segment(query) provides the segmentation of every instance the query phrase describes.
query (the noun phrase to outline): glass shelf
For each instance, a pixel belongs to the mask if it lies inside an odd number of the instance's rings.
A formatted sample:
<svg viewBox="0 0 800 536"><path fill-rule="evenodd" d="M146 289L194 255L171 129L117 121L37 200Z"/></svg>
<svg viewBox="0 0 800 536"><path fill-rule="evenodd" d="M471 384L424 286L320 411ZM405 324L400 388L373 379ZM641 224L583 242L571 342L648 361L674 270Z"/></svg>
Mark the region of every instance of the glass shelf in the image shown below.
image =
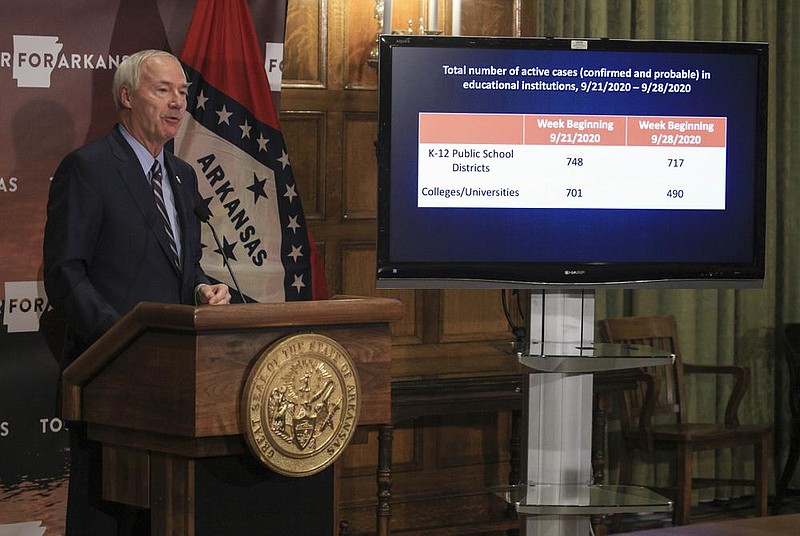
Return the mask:
<svg viewBox="0 0 800 536"><path fill-rule="evenodd" d="M615 370L619 370L666 365L671 365L675 358L674 354L650 346L623 344L597 343L590 346L583 346L573 343L555 343L547 342L548 355L520 351L519 344L510 344L503 346L501 350L516 354L521 364L530 369L541 372L586 373Z"/></svg>
<svg viewBox="0 0 800 536"><path fill-rule="evenodd" d="M672 501L643 487L610 485L573 485L543 484L541 485L531 485L501 486L491 490L494 494L515 507L518 513L525 515L596 515L628 513L672 512Z"/></svg>

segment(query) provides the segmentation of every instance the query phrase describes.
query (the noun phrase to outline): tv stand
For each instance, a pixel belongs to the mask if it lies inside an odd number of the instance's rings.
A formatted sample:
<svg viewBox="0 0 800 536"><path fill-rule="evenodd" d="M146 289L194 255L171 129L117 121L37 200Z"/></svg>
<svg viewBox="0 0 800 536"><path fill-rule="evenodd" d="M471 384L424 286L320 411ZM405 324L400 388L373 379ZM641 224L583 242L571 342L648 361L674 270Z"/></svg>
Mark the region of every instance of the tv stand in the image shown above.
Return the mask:
<svg viewBox="0 0 800 536"><path fill-rule="evenodd" d="M543 536L551 534L590 534L590 515L637 512L670 512L672 507L671 501L644 488L633 486L594 485L592 481L591 448L593 372L672 364L673 354L642 346L594 343L594 290L548 290L531 292L528 311L530 329L527 347L519 349L517 357L531 371L524 382L524 416L522 484L496 490L504 499L513 504L522 518L522 534L526 536Z"/></svg>

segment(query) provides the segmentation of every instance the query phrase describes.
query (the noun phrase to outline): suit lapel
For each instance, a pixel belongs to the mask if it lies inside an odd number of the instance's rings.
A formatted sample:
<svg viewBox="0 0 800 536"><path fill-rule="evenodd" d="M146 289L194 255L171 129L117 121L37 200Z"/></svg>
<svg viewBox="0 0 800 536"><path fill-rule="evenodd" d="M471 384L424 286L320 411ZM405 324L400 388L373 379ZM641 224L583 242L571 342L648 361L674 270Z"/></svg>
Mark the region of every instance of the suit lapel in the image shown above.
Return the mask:
<svg viewBox="0 0 800 536"><path fill-rule="evenodd" d="M136 155L115 126L109 139L112 154L119 161L118 173L123 183L129 192L139 210L151 229L155 231L154 218L150 215L155 209L153 194L148 181L142 170Z"/></svg>
<svg viewBox="0 0 800 536"><path fill-rule="evenodd" d="M187 223L185 219L190 212L186 204L190 201L186 197L181 179L175 171L176 167L174 163L174 157L170 152L165 150L164 155L164 159L166 166L166 173L171 185L177 213L178 217L178 223L181 229L181 241L186 235L186 227Z"/></svg>
<svg viewBox="0 0 800 536"><path fill-rule="evenodd" d="M184 187L181 178L176 171L177 167L174 162L174 156L169 151L165 150L164 155L166 170L172 189L180 232L180 239L182 243L181 252L181 266L185 268L187 260L190 258L187 254L189 247L186 240L188 223L186 220L190 215L192 211L188 204L192 199L187 199L188 195Z"/></svg>
<svg viewBox="0 0 800 536"><path fill-rule="evenodd" d="M163 252L179 276L181 271L172 262L172 255L162 217L156 208L152 190L149 183L133 150L115 127L108 139L112 153L119 162L118 174L134 201L151 231L155 236ZM179 220L182 220L181 212L178 208ZM173 175L170 170L168 176Z"/></svg>

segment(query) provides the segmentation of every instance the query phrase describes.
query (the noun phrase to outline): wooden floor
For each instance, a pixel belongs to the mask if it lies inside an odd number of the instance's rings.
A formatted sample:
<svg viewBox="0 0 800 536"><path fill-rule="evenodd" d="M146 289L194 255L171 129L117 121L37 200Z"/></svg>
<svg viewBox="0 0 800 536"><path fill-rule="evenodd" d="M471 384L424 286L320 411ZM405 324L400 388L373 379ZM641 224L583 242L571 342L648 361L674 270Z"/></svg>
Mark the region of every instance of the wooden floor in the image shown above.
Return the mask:
<svg viewBox="0 0 800 536"><path fill-rule="evenodd" d="M702 503L692 508L690 524L682 527L673 527L671 520L671 515L667 513L657 514L623 515L619 532L632 536L747 536L800 535L800 490L790 490L778 515L759 518L754 517L753 497L745 497L737 499ZM484 531L476 530L472 531L448 532L447 536L458 534L458 536L506 536L519 533L513 530L488 529ZM770 508L772 505L772 497L770 497ZM609 529L608 534L613 534Z"/></svg>
<svg viewBox="0 0 800 536"><path fill-rule="evenodd" d="M799 533L800 514L782 514L778 515L757 518L737 519L730 519L718 521L710 521L678 527L671 527L626 533L632 536L752 536L795 535Z"/></svg>
<svg viewBox="0 0 800 536"><path fill-rule="evenodd" d="M667 536L681 534L705 534L709 536L721 534L800 534L800 491L795 491L786 498L780 513L785 519L775 520L775 526L770 528L770 532L750 532L747 524L739 524L743 532L732 533L729 527L722 526L719 532L712 532L712 524L706 527L707 532L675 532L676 528L670 530L658 531L651 530L672 527L671 519L668 514L628 515L623 517L620 532L639 534L640 530L643 536L657 536L661 534ZM729 522L735 524L736 520L742 520L754 518L752 496L726 501L718 501L701 504L692 508L690 527L697 525L719 522ZM790 525L793 520L792 532L785 532L780 526Z"/></svg>

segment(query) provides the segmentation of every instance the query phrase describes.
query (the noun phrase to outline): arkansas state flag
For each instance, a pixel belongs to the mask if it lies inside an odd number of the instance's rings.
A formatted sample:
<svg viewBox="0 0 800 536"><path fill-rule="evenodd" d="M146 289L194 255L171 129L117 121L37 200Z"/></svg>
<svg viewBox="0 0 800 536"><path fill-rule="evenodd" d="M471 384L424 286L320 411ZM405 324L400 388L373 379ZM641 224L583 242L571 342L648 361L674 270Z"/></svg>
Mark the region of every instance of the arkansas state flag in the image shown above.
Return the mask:
<svg viewBox="0 0 800 536"><path fill-rule="evenodd" d="M280 129L255 31L246 0L198 0L181 56L190 83L185 120L175 140L175 153L194 166L198 176L200 192L212 214L211 223L217 231L221 247L217 246L210 228L203 224L203 268L210 277L229 284L234 301L238 294L223 262L227 259L247 301L272 302L326 299L327 292L321 260L308 230L286 147Z"/></svg>

